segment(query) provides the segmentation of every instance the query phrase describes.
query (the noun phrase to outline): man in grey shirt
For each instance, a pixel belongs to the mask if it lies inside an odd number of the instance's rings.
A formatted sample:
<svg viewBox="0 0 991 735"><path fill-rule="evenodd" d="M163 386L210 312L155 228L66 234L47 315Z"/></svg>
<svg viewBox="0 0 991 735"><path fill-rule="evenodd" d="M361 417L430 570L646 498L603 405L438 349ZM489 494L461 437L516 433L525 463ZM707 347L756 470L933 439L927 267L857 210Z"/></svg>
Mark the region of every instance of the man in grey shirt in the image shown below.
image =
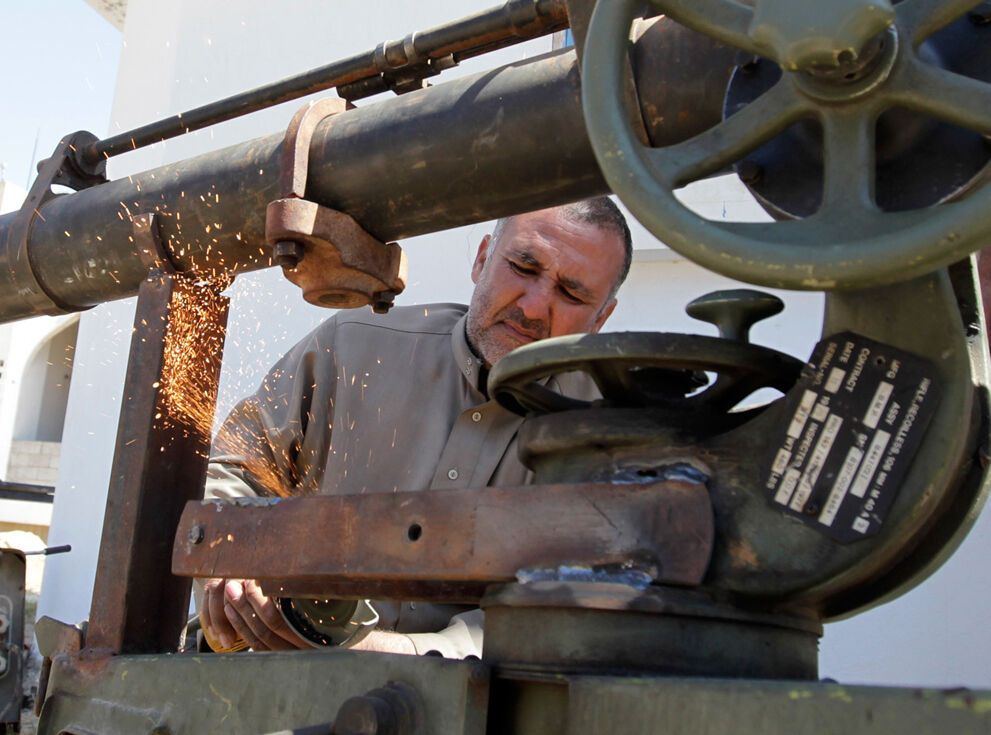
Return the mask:
<svg viewBox="0 0 991 735"><path fill-rule="evenodd" d="M502 219L480 244L471 273L475 286L470 305L442 304L396 308L383 317L361 310L338 312L295 346L268 374L260 389L233 410L215 440L207 492L215 497L412 491L522 485L531 479L516 455L516 432L522 420L488 398L485 382L489 368L515 347L553 336L598 331L616 306L615 293L629 271L632 249L630 233L622 214L607 197ZM461 614L456 606L373 602L380 616L377 629L348 643L355 649L461 657L480 654L480 612ZM251 580L211 580L205 582L200 616L208 638L226 648L241 640L257 651L309 647L284 621L276 604ZM561 392L590 398L595 389L578 375L552 379Z"/></svg>

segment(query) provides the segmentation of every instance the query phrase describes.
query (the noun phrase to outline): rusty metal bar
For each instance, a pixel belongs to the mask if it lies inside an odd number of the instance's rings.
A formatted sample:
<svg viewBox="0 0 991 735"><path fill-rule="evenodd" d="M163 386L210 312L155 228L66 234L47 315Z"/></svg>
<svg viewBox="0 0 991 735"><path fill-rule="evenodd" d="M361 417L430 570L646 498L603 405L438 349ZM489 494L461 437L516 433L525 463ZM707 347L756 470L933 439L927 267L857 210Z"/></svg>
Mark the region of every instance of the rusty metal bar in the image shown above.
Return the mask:
<svg viewBox="0 0 991 735"><path fill-rule="evenodd" d="M356 99L389 90L388 84L382 82L383 76L396 70L420 66L416 74L429 76L440 72L431 63L451 56L449 67L473 56L544 35L568 27L564 0L510 0L503 4L452 22L409 35L403 40L382 43L376 48L327 65L160 120L88 145L79 154L83 164L91 165L108 158L308 95L338 87L342 97Z"/></svg>
<svg viewBox="0 0 991 735"><path fill-rule="evenodd" d="M351 215L373 236L384 242L560 204L607 191L584 131L576 56L571 49L453 81L337 115L318 126L311 147L307 199ZM47 308L23 304L15 287L0 290L0 321L84 308L134 294L146 273L132 240L131 216L136 212L158 212L169 255L183 269L237 273L269 266L272 258L264 237L265 207L279 196L279 154L284 134L278 133L45 202L33 226L29 246L36 279L55 297ZM728 79L732 64L711 41L662 18L638 40L633 62L645 121L652 140L697 133L720 120L722 95L714 78ZM671 77L693 79L707 53L718 59L719 73L706 73L705 99L699 99L695 84L669 84ZM17 258L8 232L16 214L0 215L0 271ZM673 38L677 47L651 54L639 46L662 47ZM662 60L664 64L636 63L639 57Z"/></svg>
<svg viewBox="0 0 991 735"><path fill-rule="evenodd" d="M170 575L173 533L185 503L202 496L227 316L227 299L214 287L183 276L153 270L140 286L94 590L86 646L93 654L170 652L176 650L189 608L190 581Z"/></svg>
<svg viewBox="0 0 991 735"><path fill-rule="evenodd" d="M177 530L172 569L175 574L192 577L258 578L266 591L285 596L322 595L407 599L477 600L489 584L516 580L519 570L608 567L619 573L631 563L658 582L688 585L699 584L707 568L713 540L713 518L707 489L701 484L668 481L648 485L579 484L532 487L305 497L236 505L217 501L188 503Z"/></svg>

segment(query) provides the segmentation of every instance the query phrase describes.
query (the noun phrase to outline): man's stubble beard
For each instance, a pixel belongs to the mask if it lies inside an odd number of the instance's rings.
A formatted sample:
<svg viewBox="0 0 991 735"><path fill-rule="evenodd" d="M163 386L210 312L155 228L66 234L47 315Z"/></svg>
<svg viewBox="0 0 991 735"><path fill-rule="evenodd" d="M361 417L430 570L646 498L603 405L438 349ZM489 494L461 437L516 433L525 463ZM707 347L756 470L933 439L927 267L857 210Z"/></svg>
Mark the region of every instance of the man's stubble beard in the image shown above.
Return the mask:
<svg viewBox="0 0 991 735"><path fill-rule="evenodd" d="M481 359L486 366L490 367L515 348L526 343L508 339L499 339L495 332L499 325L505 321L511 322L536 335L534 341L547 338L549 334L549 327L544 321L527 319L521 309L514 305L508 306L491 318L486 318L490 309L488 300L482 296L478 295L476 290L470 305L466 323L466 335L468 343L475 355ZM482 320L489 322L488 326L482 326Z"/></svg>

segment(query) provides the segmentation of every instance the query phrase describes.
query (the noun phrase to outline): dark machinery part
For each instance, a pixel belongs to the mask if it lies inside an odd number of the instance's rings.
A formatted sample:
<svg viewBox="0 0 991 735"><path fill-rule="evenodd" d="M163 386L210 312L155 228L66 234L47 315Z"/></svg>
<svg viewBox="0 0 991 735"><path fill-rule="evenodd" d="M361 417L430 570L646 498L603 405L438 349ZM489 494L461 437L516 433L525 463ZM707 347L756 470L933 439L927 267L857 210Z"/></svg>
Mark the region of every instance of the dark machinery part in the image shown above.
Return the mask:
<svg viewBox="0 0 991 735"><path fill-rule="evenodd" d="M10 215L7 228L0 228L0 247L4 252L4 268L0 269L0 286L11 306L16 304L15 310L25 313L56 313L74 310L44 285L44 280L38 277L40 266L37 254L30 245L32 232L37 222L45 220L40 211L44 205L56 196L52 190L52 185L62 185L78 190L106 182L105 162L90 168L82 168L76 163L74 153L82 145L96 138L87 132L77 132L61 140L50 158L40 163L38 174L20 210Z"/></svg>
<svg viewBox="0 0 991 735"><path fill-rule="evenodd" d="M886 111L876 119L874 200L882 211L905 211L929 207L980 186L987 178L991 149L987 136L903 107ZM736 171L765 208L779 219L811 217L821 204L823 179L822 128L815 120L800 120L735 164ZM965 15L924 40L916 52L926 63L967 78L991 82L991 25L980 24ZM756 100L781 79L781 68L769 60L756 58L737 67L726 95L725 113L727 117ZM855 78L866 70L855 68L845 72ZM888 42L883 34L876 39L880 43Z"/></svg>
<svg viewBox="0 0 991 735"><path fill-rule="evenodd" d="M719 433L753 416L729 413L736 405L758 389L769 387L786 393L797 378L803 364L793 357L748 342L749 328L756 322L780 312L784 305L777 297L750 290L716 292L695 300L686 309L691 316L718 325L721 338L679 334L617 333L566 336L518 348L494 366L489 378L489 393L507 408L522 414L587 409L590 403L561 396L537 381L553 374L579 370L590 374L602 394L598 407L649 409L655 420L711 434ZM703 371L718 373L718 379L708 387Z"/></svg>
<svg viewBox="0 0 991 735"><path fill-rule="evenodd" d="M360 641L375 627L379 619L378 615L368 602L363 600L320 599L282 597L278 599L279 610L289 626L308 642L315 646L331 646L352 645Z"/></svg>
<svg viewBox="0 0 991 735"><path fill-rule="evenodd" d="M24 553L19 550L3 548L0 552L0 729L5 733L18 731L24 704L23 681L26 654L24 624L25 588L26 563Z"/></svg>
<svg viewBox="0 0 991 735"><path fill-rule="evenodd" d="M640 7L638 0L620 0L596 5L583 60L583 102L590 138L606 180L642 223L667 245L707 268L752 283L789 288L823 290L861 288L919 276L969 255L986 244L991 230L986 213L991 203L991 186L979 186L962 199L926 209L882 211L875 196L875 146L878 117L892 108L904 108L986 136L991 134L991 85L930 65L919 44L968 10L969 3L947 5L909 1L893 8L884 0L846 0L840 5L758 3L754 8L727 2L684 3L677 0L653 0L653 5L674 19L758 58L773 60L786 71L771 89L700 136L660 149L640 144L623 111L623 69L630 26ZM813 117L823 129L823 196L816 213L804 219L770 224L718 222L701 219L674 198L673 190L726 169L797 122Z"/></svg>

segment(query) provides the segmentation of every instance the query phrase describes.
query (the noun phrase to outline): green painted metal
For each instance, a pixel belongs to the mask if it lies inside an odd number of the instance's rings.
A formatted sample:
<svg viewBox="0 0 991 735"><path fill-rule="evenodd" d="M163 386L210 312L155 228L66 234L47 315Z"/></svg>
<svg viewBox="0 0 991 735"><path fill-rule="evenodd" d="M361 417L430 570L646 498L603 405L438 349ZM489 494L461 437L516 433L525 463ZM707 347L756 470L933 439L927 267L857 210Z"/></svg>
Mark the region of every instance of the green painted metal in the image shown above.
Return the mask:
<svg viewBox="0 0 991 735"><path fill-rule="evenodd" d="M485 731L489 677L488 668L478 662L449 661L437 658L364 653L334 649L284 653L123 656L89 659L61 655L54 657L49 692L39 723L39 734L56 735L64 731L107 735L235 733L266 733L332 722L344 701L395 681L414 687L422 701L425 720L421 732L455 735L482 735Z"/></svg>
<svg viewBox="0 0 991 735"><path fill-rule="evenodd" d="M932 4L906 3L896 7L897 20L873 62L855 72L853 81L831 79L799 72L786 73L772 89L710 130L677 145L654 149L640 144L625 117L622 99L622 72L630 24L640 5L636 0L599 1L594 12L582 67L583 104L589 136L606 180L637 218L665 244L708 269L755 284L807 290L856 289L917 277L962 258L986 244L991 234L991 186L984 185L963 199L931 208L902 212L881 212L873 201L875 120L891 107L904 107L991 136L991 86L925 64L914 50L921 37L956 16ZM818 212L806 219L773 223L717 223L700 218L676 200L673 190L727 168L798 120L814 117L823 129L825 175L823 200ZM759 55L765 51L742 33L756 17L750 7L728 2L693 3L653 0L658 8L710 35ZM796 17L817 3L792 3ZM976 3L952 3L957 16Z"/></svg>
<svg viewBox="0 0 991 735"><path fill-rule="evenodd" d="M520 432L521 457L535 471L537 483L562 483L593 480L631 482L677 474L688 464L706 474L716 520L716 541L703 588L716 596L730 592L748 600L748 604L789 606L815 610L826 619L847 616L903 593L932 573L966 534L988 497L988 471L982 458L987 451L989 405L986 349L983 333L972 329L977 301L973 262L967 261L954 267L954 278L944 270L919 279L872 290L833 292L828 295L825 335L849 330L928 359L935 367L943 394L937 411L879 535L847 546L838 543L771 506L764 491L760 463L768 450L767 440L788 418L780 401L756 413L733 413L714 419L694 408L704 419L696 425L689 410L676 414L662 406L600 408L590 411L570 410L527 420ZM583 340L600 349L597 339L567 339L531 345L509 356L492 371L491 384L509 383L594 363L602 349L582 350ZM620 362L635 375L635 360L675 335L652 335L639 346L626 345ZM692 368L690 359L675 363L676 351L665 365ZM613 335L634 342L637 335ZM569 408L568 404L544 404L551 408ZM661 359L653 356L642 364L655 364ZM915 555L921 542L926 554Z"/></svg>
<svg viewBox="0 0 991 735"><path fill-rule="evenodd" d="M828 3L800 2L793 0L761 0L756 3L748 34L765 51L761 55L775 59L784 69L810 71L820 68L841 66L846 60L855 60L876 35L892 24L895 14L889 0L832 0Z"/></svg>
<svg viewBox="0 0 991 735"><path fill-rule="evenodd" d="M570 684L568 735L613 732L620 721L624 735L721 735L740 732L780 735L892 735L910 732L914 735L986 735L991 729L991 693L960 690L895 689L818 683L730 681L583 678Z"/></svg>
<svg viewBox="0 0 991 735"><path fill-rule="evenodd" d="M296 653L121 657L73 664L65 657L55 659L52 693L45 705L38 732L49 735L65 732L110 735L213 733L268 733L333 722L341 703L394 680L414 688L423 702L426 721L418 732L441 735L525 733L601 735L623 734L720 735L745 729L769 735L884 734L892 733L982 735L991 727L991 692L862 687L810 682L782 682L631 676L500 673L480 664L379 654L317 651Z"/></svg>

